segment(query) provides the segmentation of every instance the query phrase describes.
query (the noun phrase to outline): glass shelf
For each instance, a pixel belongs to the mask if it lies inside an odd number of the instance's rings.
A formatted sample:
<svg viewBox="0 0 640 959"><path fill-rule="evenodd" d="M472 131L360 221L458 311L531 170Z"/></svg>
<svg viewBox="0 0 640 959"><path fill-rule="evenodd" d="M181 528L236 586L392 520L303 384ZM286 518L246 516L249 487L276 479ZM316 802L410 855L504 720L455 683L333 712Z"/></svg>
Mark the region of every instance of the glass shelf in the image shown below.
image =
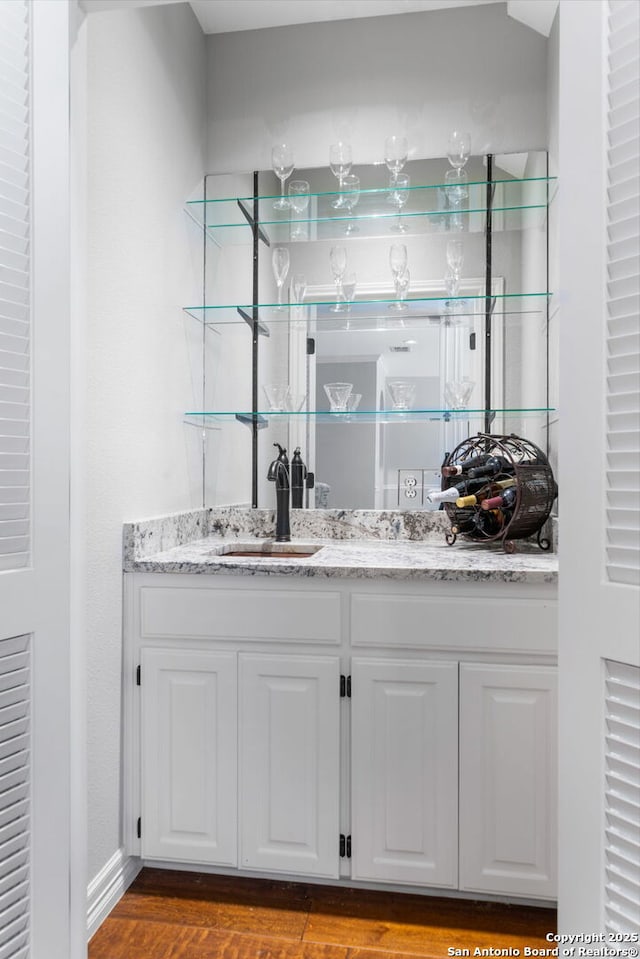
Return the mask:
<svg viewBox="0 0 640 959"><path fill-rule="evenodd" d="M368 332L374 330L395 329L432 322L437 324L485 314L486 296L465 296L451 297L434 296L414 297L402 301L392 298L360 299L351 304L350 310L332 310L339 303L334 300L312 301L301 304L257 304L258 322L263 326L270 323L288 323L292 321L314 321L320 323L323 330ZM546 310L547 301L553 294L547 291L523 294L500 294L491 298L491 312L493 316L538 316ZM183 307L184 312L208 326L244 323L252 324L252 304L237 305L212 305ZM406 308L402 311L393 308L401 304Z"/></svg>
<svg viewBox="0 0 640 959"><path fill-rule="evenodd" d="M431 232L483 232L485 225L487 206L487 180L467 182L461 195L454 192L460 188L438 183L394 189L388 187L362 190L355 194L347 192L310 192L308 211L298 214L291 209L282 211L273 208L278 196L238 197L189 201L186 205L187 213L220 244L250 243L254 216L263 240L268 243L320 240L342 237L365 238L391 234L418 235ZM493 180L493 214L500 217L499 230L518 229L543 216L550 198L548 189L556 182L554 177ZM343 200L357 199L353 212L331 206L339 198ZM404 198L405 204L399 212L393 195Z"/></svg>
<svg viewBox="0 0 640 959"><path fill-rule="evenodd" d="M380 424L463 421L484 423L487 414L492 417L500 417L504 420L528 418L539 418L555 412L554 408L541 408L520 409L495 409L487 411L483 409L470 409L458 410L444 409L378 410L332 413L325 411L294 412L260 411L255 414L250 412L220 411L188 412L184 414L184 423L200 428L211 428L226 423L236 421L250 426L256 416L259 430L269 425L269 421L284 423L295 422L308 417L313 419L315 423L341 423Z"/></svg>

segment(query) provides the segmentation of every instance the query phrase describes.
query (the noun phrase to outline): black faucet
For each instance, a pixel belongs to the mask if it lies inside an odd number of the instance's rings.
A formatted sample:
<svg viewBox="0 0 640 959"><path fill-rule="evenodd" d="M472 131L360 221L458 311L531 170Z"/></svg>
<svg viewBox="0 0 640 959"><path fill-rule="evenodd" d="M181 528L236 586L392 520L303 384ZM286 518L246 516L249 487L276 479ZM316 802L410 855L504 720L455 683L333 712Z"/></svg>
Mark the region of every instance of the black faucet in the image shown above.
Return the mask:
<svg viewBox="0 0 640 959"><path fill-rule="evenodd" d="M276 542L287 542L291 541L289 514L290 483L289 466L286 450L277 443L272 444L279 448L279 456L270 464L267 477L269 481L275 482L276 486Z"/></svg>

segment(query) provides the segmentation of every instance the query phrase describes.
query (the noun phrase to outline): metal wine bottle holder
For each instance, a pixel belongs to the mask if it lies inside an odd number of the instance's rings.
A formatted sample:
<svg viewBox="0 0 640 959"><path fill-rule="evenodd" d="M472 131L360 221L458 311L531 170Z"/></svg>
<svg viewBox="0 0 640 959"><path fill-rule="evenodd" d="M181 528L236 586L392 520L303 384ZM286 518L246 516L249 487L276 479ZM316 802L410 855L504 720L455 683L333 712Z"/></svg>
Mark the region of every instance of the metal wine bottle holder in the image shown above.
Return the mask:
<svg viewBox="0 0 640 959"><path fill-rule="evenodd" d="M453 502L445 502L443 506L451 522L451 530L446 536L447 545L453 545L459 535L476 542L501 542L505 551L512 554L515 550L514 540L526 538L536 534L538 546L545 551L552 545L542 534L542 529L551 512L552 505L557 495L557 487L546 455L533 443L515 435L497 435L486 433L479 433L459 444L444 460L442 467L464 465L465 461L481 454L503 457L513 468L487 478L487 484L505 479L515 478L516 498L512 508L504 514L506 519L499 531L493 534L486 534L475 522L481 506L459 507ZM460 477L447 476L442 478L441 490L454 486Z"/></svg>

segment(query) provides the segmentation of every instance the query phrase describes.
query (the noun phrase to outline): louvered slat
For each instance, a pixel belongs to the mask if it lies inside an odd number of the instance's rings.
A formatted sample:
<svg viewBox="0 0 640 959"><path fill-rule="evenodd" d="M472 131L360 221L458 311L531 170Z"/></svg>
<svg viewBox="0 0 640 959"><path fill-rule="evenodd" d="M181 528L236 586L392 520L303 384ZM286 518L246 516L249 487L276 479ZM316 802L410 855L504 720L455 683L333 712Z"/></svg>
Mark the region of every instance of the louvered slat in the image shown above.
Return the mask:
<svg viewBox="0 0 640 959"><path fill-rule="evenodd" d="M31 697L30 674L30 639L26 635L0 641L0 959L15 959L28 954L30 915L30 814L29 805L31 769L30 703Z"/></svg>
<svg viewBox="0 0 640 959"><path fill-rule="evenodd" d="M608 21L607 204L607 341L606 418L607 442L605 522L606 526L605 564L609 581L640 586L640 495L638 477L640 466L640 339L638 334L640 310L639 217L638 172L640 168L640 108L638 40L640 33L639 4L634 0L610 0Z"/></svg>
<svg viewBox="0 0 640 959"><path fill-rule="evenodd" d="M605 739L605 915L607 932L637 932L640 921L640 667L606 660L605 693L606 734Z"/></svg>

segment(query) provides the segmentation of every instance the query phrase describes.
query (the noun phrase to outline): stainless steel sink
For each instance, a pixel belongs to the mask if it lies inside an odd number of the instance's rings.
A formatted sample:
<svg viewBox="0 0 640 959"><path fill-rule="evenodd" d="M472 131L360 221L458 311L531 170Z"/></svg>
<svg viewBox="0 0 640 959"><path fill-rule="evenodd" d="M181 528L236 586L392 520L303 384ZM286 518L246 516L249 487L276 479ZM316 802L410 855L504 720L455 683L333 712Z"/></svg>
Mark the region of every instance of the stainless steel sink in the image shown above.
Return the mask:
<svg viewBox="0 0 640 959"><path fill-rule="evenodd" d="M292 543L279 543L271 541L259 542L228 544L215 552L222 557L240 557L256 559L305 559L316 553L323 547Z"/></svg>

